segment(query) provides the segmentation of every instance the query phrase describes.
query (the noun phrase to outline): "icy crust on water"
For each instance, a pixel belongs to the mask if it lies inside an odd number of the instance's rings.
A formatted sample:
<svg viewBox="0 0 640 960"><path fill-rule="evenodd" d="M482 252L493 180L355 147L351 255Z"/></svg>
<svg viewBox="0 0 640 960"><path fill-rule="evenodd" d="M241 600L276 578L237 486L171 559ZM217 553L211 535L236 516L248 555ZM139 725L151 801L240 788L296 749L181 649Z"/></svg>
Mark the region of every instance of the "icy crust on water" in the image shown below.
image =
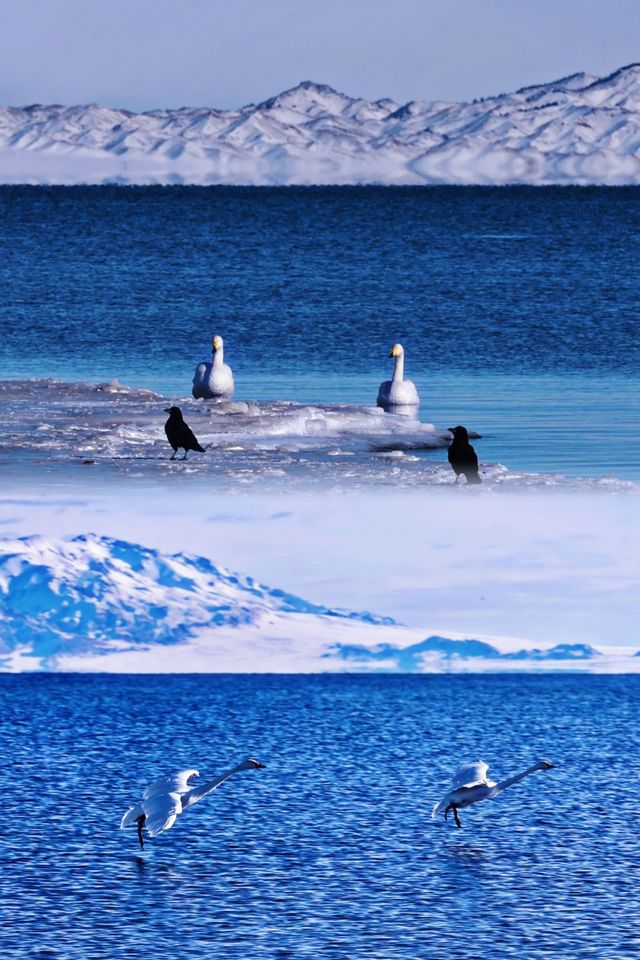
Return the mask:
<svg viewBox="0 0 640 960"><path fill-rule="evenodd" d="M289 489L354 489L385 485L399 487L452 485L453 476L444 453L451 439L448 429L366 405L304 404L289 401L257 402L234 401L219 403L162 397L150 391L127 387L116 380L102 384L72 383L35 379L0 382L3 417L0 423L0 463L7 468L28 465L32 479L42 473L78 477L77 470L94 470L94 477L169 478L200 477L228 487L277 491ZM558 474L517 472L502 464L482 462L482 442L477 442L485 491L500 487L595 489L638 492L637 484L613 478L571 478ZM176 403L206 451L173 460L164 432L165 408Z"/></svg>
<svg viewBox="0 0 640 960"><path fill-rule="evenodd" d="M424 635L423 631L398 625L392 618L333 608L310 602L219 566L204 557L184 553L168 554L127 541L96 535L81 535L66 540L37 536L0 540L0 670L86 670L116 672L312 672L341 670L375 672L507 671L520 670L586 670L594 672L638 672L640 664L636 651L622 648L601 651L586 643L561 643L523 647L521 641L503 640L492 642Z"/></svg>
<svg viewBox="0 0 640 960"><path fill-rule="evenodd" d="M388 97L372 102L308 81L269 99L234 110L203 108L159 109L140 114L95 104L74 106L40 105L0 108L0 182L58 184L99 183L170 184L449 184L640 184L640 64L631 64L602 79L582 73L467 103L414 100L401 105Z"/></svg>

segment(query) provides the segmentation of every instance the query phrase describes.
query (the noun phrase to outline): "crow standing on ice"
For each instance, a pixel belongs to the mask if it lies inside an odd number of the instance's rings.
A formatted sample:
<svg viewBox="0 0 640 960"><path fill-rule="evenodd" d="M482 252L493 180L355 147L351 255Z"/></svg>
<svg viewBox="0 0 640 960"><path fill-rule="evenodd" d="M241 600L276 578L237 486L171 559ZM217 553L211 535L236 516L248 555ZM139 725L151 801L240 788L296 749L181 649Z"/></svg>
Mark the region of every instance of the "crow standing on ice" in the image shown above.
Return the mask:
<svg viewBox="0 0 640 960"><path fill-rule="evenodd" d="M183 448L185 452L183 459L186 460L188 451L192 450L200 452L206 452L200 444L192 431L183 419L181 409L175 406L164 409L170 415L165 425L165 432L168 440L174 452L170 459L173 460L179 448Z"/></svg>
<svg viewBox="0 0 640 960"><path fill-rule="evenodd" d="M469 442L467 429L463 426L459 425L449 429L453 436L453 440L448 449L448 460L456 475L456 484L461 473L465 475L468 484L480 484L481 480L478 471L478 460L475 450Z"/></svg>

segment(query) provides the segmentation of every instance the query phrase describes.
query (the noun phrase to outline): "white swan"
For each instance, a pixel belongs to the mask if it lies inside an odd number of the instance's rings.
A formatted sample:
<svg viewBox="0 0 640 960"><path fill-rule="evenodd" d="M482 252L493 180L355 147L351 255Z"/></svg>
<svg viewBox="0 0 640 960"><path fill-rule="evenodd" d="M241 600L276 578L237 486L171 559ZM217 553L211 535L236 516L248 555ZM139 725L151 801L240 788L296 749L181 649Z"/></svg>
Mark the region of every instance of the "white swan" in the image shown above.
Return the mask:
<svg viewBox="0 0 640 960"><path fill-rule="evenodd" d="M461 827L458 810L462 808L481 801L493 798L510 786L520 781L537 770L547 770L555 766L547 760L539 760L537 763L512 777L496 783L487 778L488 765L482 761L478 761L461 765L452 778L451 789L442 800L434 805L431 815L434 819L441 812L447 820L449 810L453 811L456 826Z"/></svg>
<svg viewBox="0 0 640 960"><path fill-rule="evenodd" d="M230 367L224 363L224 345L223 338L215 335L212 342L212 362L201 362L196 368L194 376L192 393L195 398L216 399L230 399L234 391L234 383L233 374Z"/></svg>
<svg viewBox="0 0 640 960"><path fill-rule="evenodd" d="M390 381L385 381L380 385L377 398L377 406L384 408L398 406L417 406L420 402L418 393L414 383L404 379L404 349L401 344L395 343L391 350L390 357L395 358L394 372Z"/></svg>
<svg viewBox="0 0 640 960"><path fill-rule="evenodd" d="M249 758L215 779L196 785L189 781L200 776L196 769L182 770L156 780L144 789L142 801L127 810L121 821L120 829L136 825L140 847L144 850L143 828L151 838L172 827L178 815L213 791L235 773L251 769L264 769L264 765L257 760Z"/></svg>

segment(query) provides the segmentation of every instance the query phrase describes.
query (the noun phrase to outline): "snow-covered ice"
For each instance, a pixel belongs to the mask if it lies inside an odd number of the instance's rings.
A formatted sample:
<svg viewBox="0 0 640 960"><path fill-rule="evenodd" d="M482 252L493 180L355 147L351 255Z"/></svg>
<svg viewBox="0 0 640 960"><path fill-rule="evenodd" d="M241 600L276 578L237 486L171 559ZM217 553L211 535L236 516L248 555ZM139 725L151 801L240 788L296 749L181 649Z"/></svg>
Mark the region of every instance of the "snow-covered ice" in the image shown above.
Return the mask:
<svg viewBox="0 0 640 960"><path fill-rule="evenodd" d="M290 401L206 402L185 398L166 398L147 390L126 387L115 381L99 384L35 380L0 381L3 416L0 425L0 460L6 477L22 475L26 469L33 484L46 478L87 483L88 473L93 483L116 478L172 481L182 484L187 477L225 488L280 491L303 490L356 490L371 487L449 487L454 480L444 452L451 438L448 428L362 404L306 404ZM507 465L486 461L481 439L478 444L483 480L482 494L501 489L592 489L604 492L640 493L637 483L610 477L568 477L558 473L538 473L516 470ZM176 402L207 452L190 454L186 461L169 459L171 452L164 433L165 409ZM478 436L470 423L470 436Z"/></svg>
<svg viewBox="0 0 640 960"><path fill-rule="evenodd" d="M228 111L205 107L150 111L140 114L94 104L73 106L39 105L0 108L0 183L76 184L80 183L289 185L296 184L640 184L640 64L630 64L603 78L582 73L467 103L416 100L403 105L386 98L373 102L343 94L324 84L306 82L262 102Z"/></svg>

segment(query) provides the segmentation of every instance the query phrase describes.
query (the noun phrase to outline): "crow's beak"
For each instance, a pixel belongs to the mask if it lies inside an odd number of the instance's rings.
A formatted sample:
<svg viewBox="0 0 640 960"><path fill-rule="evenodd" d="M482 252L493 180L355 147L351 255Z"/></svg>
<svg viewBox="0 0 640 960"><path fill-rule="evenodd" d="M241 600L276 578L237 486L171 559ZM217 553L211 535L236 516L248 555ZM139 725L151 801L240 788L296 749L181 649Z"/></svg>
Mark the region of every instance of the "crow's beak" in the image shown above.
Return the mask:
<svg viewBox="0 0 640 960"><path fill-rule="evenodd" d="M169 413L171 412L170 409L171 408L166 408L165 407L164 412Z"/></svg>

